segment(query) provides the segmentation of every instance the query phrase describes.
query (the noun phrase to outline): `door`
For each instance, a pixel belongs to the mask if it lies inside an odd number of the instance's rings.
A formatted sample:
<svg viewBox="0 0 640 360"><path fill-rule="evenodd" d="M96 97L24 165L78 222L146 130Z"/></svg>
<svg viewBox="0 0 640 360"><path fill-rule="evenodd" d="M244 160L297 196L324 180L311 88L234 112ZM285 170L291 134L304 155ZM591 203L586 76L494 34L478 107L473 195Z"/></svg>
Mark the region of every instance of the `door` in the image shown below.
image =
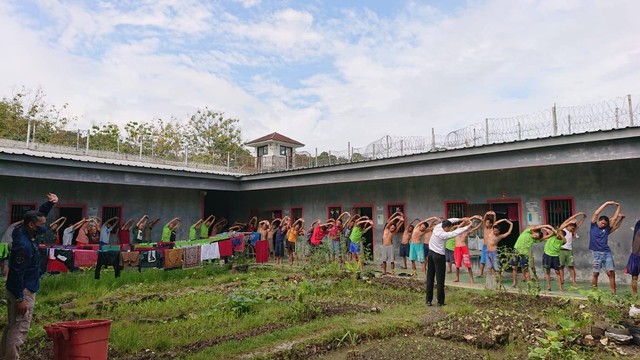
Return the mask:
<svg viewBox="0 0 640 360"><path fill-rule="evenodd" d="M364 252L364 260L373 260L374 252L374 236L373 227L363 235L362 249ZM357 214L361 216L366 216L370 219L374 221L373 214L373 205L357 205L353 207L353 214Z"/></svg>
<svg viewBox="0 0 640 360"><path fill-rule="evenodd" d="M500 240L499 246L513 248L514 245L520 233L520 218L519 203L513 202L506 202L502 203L490 203L491 208L496 214L496 220L507 219L513 222L513 229L510 235L501 241ZM507 232L509 225L505 223L501 223L501 233Z"/></svg>

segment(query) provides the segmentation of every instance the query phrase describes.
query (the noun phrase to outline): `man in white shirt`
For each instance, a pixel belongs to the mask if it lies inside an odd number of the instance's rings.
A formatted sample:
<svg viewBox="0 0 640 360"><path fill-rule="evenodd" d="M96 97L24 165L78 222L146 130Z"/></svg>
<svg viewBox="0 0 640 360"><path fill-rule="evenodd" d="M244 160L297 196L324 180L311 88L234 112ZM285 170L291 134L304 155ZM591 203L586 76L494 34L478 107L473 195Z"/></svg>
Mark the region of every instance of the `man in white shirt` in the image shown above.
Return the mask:
<svg viewBox="0 0 640 360"><path fill-rule="evenodd" d="M445 253L445 244L448 239L455 237L466 231L471 223L469 218L450 218L435 226L432 233L429 243L429 253L427 257L428 265L426 283L426 302L428 307L432 305L434 285L434 280L437 280L437 301L439 306L443 306L445 302L445 293L444 295L446 262ZM451 232L453 225L459 223L460 227Z"/></svg>

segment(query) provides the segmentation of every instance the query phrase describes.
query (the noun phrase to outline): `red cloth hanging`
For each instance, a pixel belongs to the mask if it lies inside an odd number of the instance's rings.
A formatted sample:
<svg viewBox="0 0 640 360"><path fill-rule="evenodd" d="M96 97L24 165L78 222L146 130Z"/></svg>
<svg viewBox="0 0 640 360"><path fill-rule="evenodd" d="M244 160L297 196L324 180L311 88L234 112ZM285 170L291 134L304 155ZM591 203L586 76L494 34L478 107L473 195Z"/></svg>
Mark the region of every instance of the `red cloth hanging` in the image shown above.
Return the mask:
<svg viewBox="0 0 640 360"><path fill-rule="evenodd" d="M231 240L224 240L218 242L219 246L219 252L221 257L228 256L232 256L233 252L233 249Z"/></svg>
<svg viewBox="0 0 640 360"><path fill-rule="evenodd" d="M269 245L267 240L261 240L256 242L255 246L256 252L256 261L257 263L261 263L268 262L269 258Z"/></svg>

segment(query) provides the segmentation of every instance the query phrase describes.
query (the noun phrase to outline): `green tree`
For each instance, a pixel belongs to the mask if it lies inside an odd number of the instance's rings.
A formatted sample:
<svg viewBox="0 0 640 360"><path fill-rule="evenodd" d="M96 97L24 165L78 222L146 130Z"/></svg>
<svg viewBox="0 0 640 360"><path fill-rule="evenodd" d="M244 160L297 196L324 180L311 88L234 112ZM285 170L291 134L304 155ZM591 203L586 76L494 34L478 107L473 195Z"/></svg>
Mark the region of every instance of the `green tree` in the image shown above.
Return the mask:
<svg viewBox="0 0 640 360"><path fill-rule="evenodd" d="M186 130L186 141L188 146L189 158L199 161L211 163L222 164L226 162L227 154L239 156L250 154L242 145L241 130L238 125L239 120L225 117L224 113L218 112L206 108L197 110L190 118Z"/></svg>
<svg viewBox="0 0 640 360"><path fill-rule="evenodd" d="M111 123L107 123L99 126L95 125L92 126L90 133L89 145L91 149L106 151L117 151L119 146L120 130L118 125Z"/></svg>

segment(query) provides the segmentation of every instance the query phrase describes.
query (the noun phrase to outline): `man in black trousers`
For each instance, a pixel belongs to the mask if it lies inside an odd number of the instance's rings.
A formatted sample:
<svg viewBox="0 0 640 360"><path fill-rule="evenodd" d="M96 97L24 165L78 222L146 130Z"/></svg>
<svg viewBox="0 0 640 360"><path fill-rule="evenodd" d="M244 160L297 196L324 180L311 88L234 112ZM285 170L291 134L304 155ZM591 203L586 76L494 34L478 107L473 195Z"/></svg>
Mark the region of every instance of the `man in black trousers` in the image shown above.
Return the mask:
<svg viewBox="0 0 640 360"><path fill-rule="evenodd" d="M439 307L445 305L445 293L444 295L446 262L445 253L445 244L448 239L453 238L466 231L471 223L470 218L450 218L435 226L429 241L429 253L427 257L428 267L426 281L426 302L428 306L432 305L434 285L434 280L437 280L437 299ZM451 232L453 225L459 223L460 227Z"/></svg>

